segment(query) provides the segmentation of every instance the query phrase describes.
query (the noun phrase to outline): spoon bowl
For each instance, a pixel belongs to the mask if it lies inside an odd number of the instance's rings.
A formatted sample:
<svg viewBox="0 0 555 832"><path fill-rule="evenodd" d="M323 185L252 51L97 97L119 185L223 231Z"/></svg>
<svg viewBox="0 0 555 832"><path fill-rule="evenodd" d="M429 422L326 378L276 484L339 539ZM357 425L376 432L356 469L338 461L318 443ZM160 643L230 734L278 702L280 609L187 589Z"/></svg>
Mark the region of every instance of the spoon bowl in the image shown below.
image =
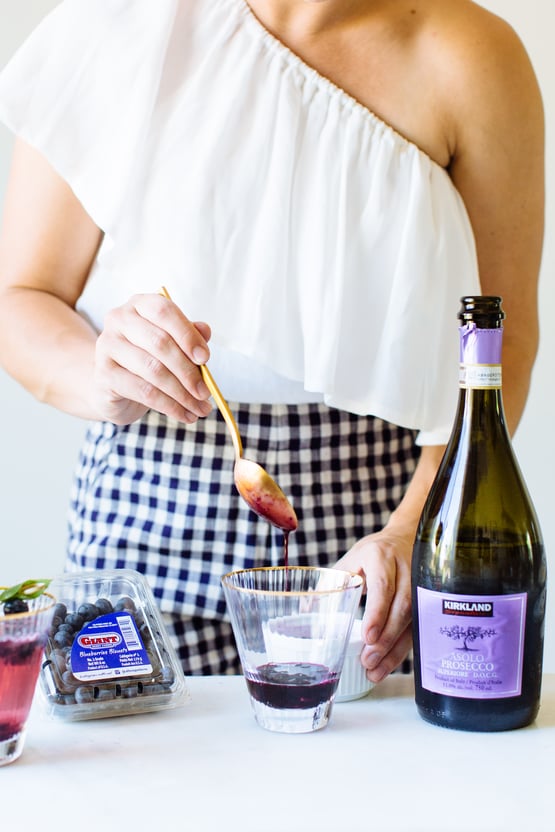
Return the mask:
<svg viewBox="0 0 555 832"><path fill-rule="evenodd" d="M234 471L234 478L236 487L242 497L254 512L285 532L295 531L298 524L296 513L284 493L272 477L257 463L240 456L235 462Z"/></svg>

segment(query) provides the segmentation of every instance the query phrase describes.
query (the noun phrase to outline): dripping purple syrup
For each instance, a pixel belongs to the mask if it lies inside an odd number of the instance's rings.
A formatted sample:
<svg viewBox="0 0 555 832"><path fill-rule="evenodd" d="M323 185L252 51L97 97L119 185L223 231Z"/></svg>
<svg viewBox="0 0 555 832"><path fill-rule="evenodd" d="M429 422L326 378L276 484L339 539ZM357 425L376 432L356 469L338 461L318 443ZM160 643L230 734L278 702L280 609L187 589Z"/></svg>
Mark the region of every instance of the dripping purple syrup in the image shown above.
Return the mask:
<svg viewBox="0 0 555 832"><path fill-rule="evenodd" d="M290 577L288 573L289 563L289 537L290 533L288 530L284 530L283 557L283 561L284 567L286 572L285 591L290 591Z"/></svg>

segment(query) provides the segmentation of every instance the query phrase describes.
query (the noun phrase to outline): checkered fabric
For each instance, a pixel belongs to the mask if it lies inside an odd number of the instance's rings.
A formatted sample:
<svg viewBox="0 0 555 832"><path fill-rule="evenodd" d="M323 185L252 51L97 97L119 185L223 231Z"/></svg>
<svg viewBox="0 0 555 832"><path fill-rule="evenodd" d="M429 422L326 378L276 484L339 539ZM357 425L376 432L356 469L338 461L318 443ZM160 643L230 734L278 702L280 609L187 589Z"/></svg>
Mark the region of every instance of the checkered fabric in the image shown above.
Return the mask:
<svg viewBox="0 0 555 832"><path fill-rule="evenodd" d="M90 425L77 469L71 502L68 569L132 568L146 575L164 617L165 623L187 674L239 673L240 667L220 583L222 575L235 569L283 563L283 534L253 513L238 495L233 482L233 447L223 420L215 408L212 414L188 427L152 411L133 425L121 427L101 422ZM412 475L418 454L414 433L372 417L361 417L317 404L283 405L249 405L230 403L242 436L246 456L262 464L294 504L300 527L290 538L289 563L326 566L334 564L359 538L382 527L399 502Z"/></svg>

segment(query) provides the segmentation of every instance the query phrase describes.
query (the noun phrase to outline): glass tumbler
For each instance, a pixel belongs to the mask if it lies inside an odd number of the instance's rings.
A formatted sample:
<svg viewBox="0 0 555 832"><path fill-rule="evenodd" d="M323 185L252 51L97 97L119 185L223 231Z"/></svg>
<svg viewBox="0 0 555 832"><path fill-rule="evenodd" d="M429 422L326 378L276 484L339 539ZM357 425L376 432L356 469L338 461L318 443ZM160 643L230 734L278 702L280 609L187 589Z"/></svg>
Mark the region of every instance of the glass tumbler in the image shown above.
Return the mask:
<svg viewBox="0 0 555 832"><path fill-rule="evenodd" d="M2 614L0 606L0 766L15 761L21 754L23 749L26 726L40 669L44 646L55 608L55 600L50 594L46 593L36 598L27 600L29 611L12 614Z"/></svg>
<svg viewBox="0 0 555 832"><path fill-rule="evenodd" d="M268 730L289 733L305 733L324 728L329 721L351 630L362 592L362 578L351 573L329 568L307 567L268 567L242 570L224 575L222 583L250 699L257 723Z"/></svg>

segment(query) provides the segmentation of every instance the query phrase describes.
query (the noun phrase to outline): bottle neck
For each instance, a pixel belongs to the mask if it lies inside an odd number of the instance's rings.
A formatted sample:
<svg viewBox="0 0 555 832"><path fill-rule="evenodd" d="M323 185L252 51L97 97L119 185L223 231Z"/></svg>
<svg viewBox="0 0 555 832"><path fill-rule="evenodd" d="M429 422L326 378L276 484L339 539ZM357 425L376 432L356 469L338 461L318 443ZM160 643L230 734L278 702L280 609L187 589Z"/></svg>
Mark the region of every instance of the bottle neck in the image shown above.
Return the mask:
<svg viewBox="0 0 555 832"><path fill-rule="evenodd" d="M477 327L475 323L469 323L459 328L460 336L460 366L459 385L461 389L500 390L502 382L501 365L502 340L503 328L482 329Z"/></svg>

